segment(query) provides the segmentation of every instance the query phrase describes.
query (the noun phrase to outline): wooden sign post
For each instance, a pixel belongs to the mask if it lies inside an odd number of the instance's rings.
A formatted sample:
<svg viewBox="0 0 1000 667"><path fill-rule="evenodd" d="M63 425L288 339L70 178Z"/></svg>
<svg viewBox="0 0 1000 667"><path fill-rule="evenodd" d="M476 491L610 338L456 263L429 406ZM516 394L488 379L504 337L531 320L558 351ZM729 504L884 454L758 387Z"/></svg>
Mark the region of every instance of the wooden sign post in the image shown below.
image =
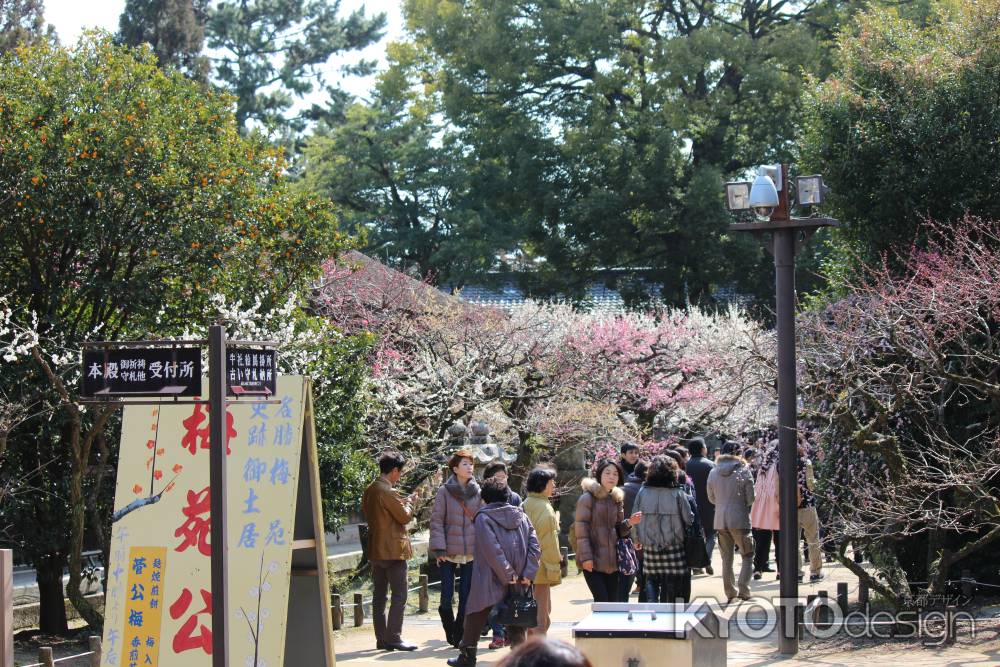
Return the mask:
<svg viewBox="0 0 1000 667"><path fill-rule="evenodd" d="M0 660L2 665L13 665L14 653L13 630L13 552L9 549L0 549Z"/></svg>
<svg viewBox="0 0 1000 667"><path fill-rule="evenodd" d="M212 630L213 590L210 564L214 546L210 512L213 500L226 503L226 661L232 666L277 667L284 665L335 666L328 593L325 548L310 381L300 376L280 376L269 402L229 401L221 424L225 441L225 497L215 499L209 477L210 425L215 415L204 402L125 405L123 419L108 579L102 664L120 667L207 667L212 664L215 640Z"/></svg>

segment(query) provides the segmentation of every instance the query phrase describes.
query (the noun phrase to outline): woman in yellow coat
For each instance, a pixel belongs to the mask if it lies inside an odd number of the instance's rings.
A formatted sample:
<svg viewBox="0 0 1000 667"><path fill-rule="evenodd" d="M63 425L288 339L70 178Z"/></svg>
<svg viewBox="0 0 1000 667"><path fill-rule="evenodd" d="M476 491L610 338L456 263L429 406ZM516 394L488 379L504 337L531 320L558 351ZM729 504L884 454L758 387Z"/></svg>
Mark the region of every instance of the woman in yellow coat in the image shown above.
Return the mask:
<svg viewBox="0 0 1000 667"><path fill-rule="evenodd" d="M555 471L549 468L537 467L529 473L526 484L528 495L522 506L534 528L541 548L541 558L539 568L533 580L535 597L538 604L538 626L529 630L529 636L545 636L550 624L551 598L551 587L561 582L561 558L558 538L559 528L558 519L550 501L555 488Z"/></svg>

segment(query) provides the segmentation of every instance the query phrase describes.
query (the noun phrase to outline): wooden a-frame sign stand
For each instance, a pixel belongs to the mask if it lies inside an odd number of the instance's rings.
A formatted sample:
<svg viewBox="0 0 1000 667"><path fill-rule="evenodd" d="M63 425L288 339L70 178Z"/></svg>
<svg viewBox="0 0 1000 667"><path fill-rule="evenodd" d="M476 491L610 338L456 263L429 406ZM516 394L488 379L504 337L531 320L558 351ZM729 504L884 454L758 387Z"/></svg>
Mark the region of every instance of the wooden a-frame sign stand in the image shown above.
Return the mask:
<svg viewBox="0 0 1000 667"><path fill-rule="evenodd" d="M307 665L335 667L335 659L329 591L326 550L311 383L307 379L303 409L302 450L295 505L294 535L285 637L284 663L287 667Z"/></svg>
<svg viewBox="0 0 1000 667"><path fill-rule="evenodd" d="M125 401L109 564L103 666L206 667L219 659L211 626L220 601L226 600L226 666L335 667L313 402L309 378L280 375L274 400L227 401L224 467L228 476L218 488L210 481L207 468L208 447L205 441L211 414L204 413L205 401L169 402ZM210 543L208 504L220 487L229 521L225 539ZM224 586L212 586L208 561L221 553L226 561Z"/></svg>

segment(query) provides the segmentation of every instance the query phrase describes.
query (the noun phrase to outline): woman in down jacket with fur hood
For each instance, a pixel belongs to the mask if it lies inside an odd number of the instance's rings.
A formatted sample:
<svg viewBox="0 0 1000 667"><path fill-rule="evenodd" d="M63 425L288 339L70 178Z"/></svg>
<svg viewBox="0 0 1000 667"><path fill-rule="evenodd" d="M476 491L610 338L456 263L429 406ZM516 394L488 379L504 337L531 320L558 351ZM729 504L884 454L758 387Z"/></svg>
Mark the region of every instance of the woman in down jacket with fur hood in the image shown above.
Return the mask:
<svg viewBox="0 0 1000 667"><path fill-rule="evenodd" d="M473 477L474 469L472 454L464 449L453 454L448 464L452 474L438 490L433 503L429 527L430 536L429 549L440 567L441 579L441 594L439 612L447 642L457 647L462 636L466 602L471 588L475 543L474 517L481 504L479 486ZM459 577L458 606L457 613L453 609L454 584L456 573Z"/></svg>
<svg viewBox="0 0 1000 667"><path fill-rule="evenodd" d="M584 491L577 502L574 529L576 540L576 561L584 572L585 580L596 602L617 602L620 579L617 557L617 542L619 538L628 537L632 527L641 521L642 513L638 511L626 520L624 516L624 491L618 486L624 482L622 468L613 460L602 460L595 466L595 478L585 478L581 484Z"/></svg>

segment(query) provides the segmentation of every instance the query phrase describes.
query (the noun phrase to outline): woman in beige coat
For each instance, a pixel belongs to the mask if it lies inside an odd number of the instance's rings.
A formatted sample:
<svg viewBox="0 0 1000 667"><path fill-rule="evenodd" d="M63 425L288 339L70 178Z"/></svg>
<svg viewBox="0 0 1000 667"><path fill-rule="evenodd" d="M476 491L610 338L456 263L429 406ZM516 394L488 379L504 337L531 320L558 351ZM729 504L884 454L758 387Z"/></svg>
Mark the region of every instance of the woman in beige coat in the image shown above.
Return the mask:
<svg viewBox="0 0 1000 667"><path fill-rule="evenodd" d="M551 600L551 587L561 583L561 558L558 539L559 527L558 520L550 501L555 488L555 471L549 468L538 467L532 470L527 477L526 486L528 497L523 503L522 507L532 524L541 547L541 562L533 581L534 587L534 595L538 604L538 626L529 630L529 636L545 636L550 624Z"/></svg>

